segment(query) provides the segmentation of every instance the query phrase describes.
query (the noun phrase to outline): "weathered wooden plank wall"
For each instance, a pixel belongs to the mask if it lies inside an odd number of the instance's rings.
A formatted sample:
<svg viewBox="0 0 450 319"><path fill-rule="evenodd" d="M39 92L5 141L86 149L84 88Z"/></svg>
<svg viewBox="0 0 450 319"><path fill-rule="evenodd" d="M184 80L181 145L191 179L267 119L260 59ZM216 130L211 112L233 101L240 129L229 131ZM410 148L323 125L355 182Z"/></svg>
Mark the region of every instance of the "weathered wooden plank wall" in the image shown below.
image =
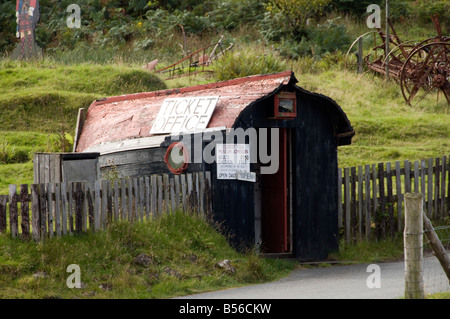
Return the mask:
<svg viewBox="0 0 450 319"><path fill-rule="evenodd" d="M339 216L338 221L343 237L347 243L363 239L379 239L394 236L403 231L404 194L410 192L416 192L424 194L424 210L430 219L437 220L450 217L450 155L413 162L407 161L400 161L346 168L339 168L338 173L338 193L339 203L338 212Z"/></svg>
<svg viewBox="0 0 450 319"><path fill-rule="evenodd" d="M210 216L212 207L211 176L210 172L201 172L174 176L165 175L161 176L156 175L116 180L106 180L96 181L93 186L87 182L71 182L24 185L20 185L20 193L15 185L10 185L9 194L0 196L0 233L8 232L14 237L32 238L38 242L55 236L59 237L72 233L80 233L90 231L97 231L106 227L112 222L119 220L127 220L131 222L143 221L178 209L188 212L193 212L205 217Z"/></svg>

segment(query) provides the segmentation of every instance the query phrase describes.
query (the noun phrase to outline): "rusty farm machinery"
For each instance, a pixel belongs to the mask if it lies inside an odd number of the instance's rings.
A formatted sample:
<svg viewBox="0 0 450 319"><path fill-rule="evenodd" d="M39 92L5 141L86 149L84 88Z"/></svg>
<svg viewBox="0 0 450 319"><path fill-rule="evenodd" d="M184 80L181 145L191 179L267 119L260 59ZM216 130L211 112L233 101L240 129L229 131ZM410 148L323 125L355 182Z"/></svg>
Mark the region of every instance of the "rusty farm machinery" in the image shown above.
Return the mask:
<svg viewBox="0 0 450 319"><path fill-rule="evenodd" d="M193 52L184 52L184 57L176 62L170 65L160 69L154 70L155 73L164 74L166 75L166 79L172 79L180 77L195 75L195 74L207 72L214 72L206 67L211 65L213 61L224 55L225 53L233 48L233 43L230 43L228 47L224 47L223 38L222 35L218 41ZM153 68L156 66L157 61L156 59Z"/></svg>
<svg viewBox="0 0 450 319"><path fill-rule="evenodd" d="M407 104L411 105L413 100L418 103L426 96L430 94L436 94L439 101L439 94L443 94L450 105L450 37L443 36L438 16L434 15L432 19L438 36L429 38L417 43L413 41L401 41L394 28L392 22L388 19L389 26L391 31L384 34L380 28L363 34L354 41L347 52L345 59L346 67L357 66L359 74L363 72L363 64L369 69L393 79L400 85L403 96ZM363 41L371 38L373 36L373 46L365 56L363 53ZM388 46L385 41L389 41Z"/></svg>

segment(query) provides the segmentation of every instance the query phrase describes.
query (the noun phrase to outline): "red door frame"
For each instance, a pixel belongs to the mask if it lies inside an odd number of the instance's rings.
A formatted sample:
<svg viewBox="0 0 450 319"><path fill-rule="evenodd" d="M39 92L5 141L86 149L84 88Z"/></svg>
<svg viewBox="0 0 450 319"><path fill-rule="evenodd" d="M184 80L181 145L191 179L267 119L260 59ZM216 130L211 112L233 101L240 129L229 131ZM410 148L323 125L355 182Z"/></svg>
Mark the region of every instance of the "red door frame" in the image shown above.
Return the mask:
<svg viewBox="0 0 450 319"><path fill-rule="evenodd" d="M264 252L269 253L285 253L289 251L289 241L290 237L289 230L288 182L288 148L287 129L283 128L279 128L279 167L277 173L261 175L262 187L262 203L261 207L262 213L262 241ZM273 150L273 146L269 149Z"/></svg>

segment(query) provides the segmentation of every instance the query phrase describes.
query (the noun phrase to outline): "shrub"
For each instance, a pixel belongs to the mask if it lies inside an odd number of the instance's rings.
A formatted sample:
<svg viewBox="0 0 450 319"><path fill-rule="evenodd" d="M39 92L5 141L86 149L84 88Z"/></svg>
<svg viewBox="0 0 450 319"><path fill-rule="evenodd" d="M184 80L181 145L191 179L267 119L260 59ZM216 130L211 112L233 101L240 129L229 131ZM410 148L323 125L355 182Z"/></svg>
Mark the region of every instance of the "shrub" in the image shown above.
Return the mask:
<svg viewBox="0 0 450 319"><path fill-rule="evenodd" d="M303 32L307 25L307 19L314 18L320 16L324 11L330 0L268 0L265 7L267 12L264 21L263 25L266 29L264 33L266 36L275 34L279 37L280 35L285 34L291 38L298 40L303 36ZM277 40L272 38L267 40Z"/></svg>
<svg viewBox="0 0 450 319"><path fill-rule="evenodd" d="M365 13L367 8L370 4L377 4L381 6L381 1L379 0L332 0L330 4L331 7L337 9L338 11L353 14L358 16Z"/></svg>
<svg viewBox="0 0 450 319"><path fill-rule="evenodd" d="M390 18L393 22L400 21L401 21L410 16L411 12L411 1L391 1L390 4ZM383 1L383 6L385 6L385 1Z"/></svg>
<svg viewBox="0 0 450 319"><path fill-rule="evenodd" d="M16 24L15 13L15 6L13 1L5 1L0 4L0 53L4 53L6 51L12 51L14 47L15 41Z"/></svg>
<svg viewBox="0 0 450 319"><path fill-rule="evenodd" d="M192 11L181 11L176 13L176 21L184 27L186 33L191 34L195 34L199 35L208 30L210 26L210 21L208 17L204 16L199 16L195 15Z"/></svg>
<svg viewBox="0 0 450 319"><path fill-rule="evenodd" d="M257 23L263 18L265 9L262 1L258 0L222 0L217 3L211 11L206 14L210 17L210 24L212 29L219 30L232 30L240 26L251 23Z"/></svg>
<svg viewBox="0 0 450 319"><path fill-rule="evenodd" d="M288 40L278 45L278 48L283 56L296 59L296 58L309 55L319 57L325 54L340 51L345 52L351 43L351 39L346 30L345 26L336 24L334 20L330 20L323 25L319 25L315 28L310 28L306 30L305 35L300 41Z"/></svg>
<svg viewBox="0 0 450 319"><path fill-rule="evenodd" d="M302 56L298 58L293 62L292 67L293 70L298 70L301 74L307 73L312 74L316 74L331 70L343 69L345 64L345 53L339 51L332 53L326 53L319 57L315 56Z"/></svg>
<svg viewBox="0 0 450 319"><path fill-rule="evenodd" d="M282 13L272 13L266 12L263 18L260 22L261 33L266 40L270 42L282 42L288 39L296 40L300 41L303 36L304 36L305 32L303 28L295 30L291 30L287 20Z"/></svg>
<svg viewBox="0 0 450 319"><path fill-rule="evenodd" d="M144 24L146 29L154 33L158 36L162 36L173 33L174 29L179 29L178 26L182 25L187 34L191 34L200 35L205 32L215 32L225 30L232 30L247 23L255 23L262 19L264 8L262 2L257 0L245 0L241 1L235 0L211 0L213 1L200 2L192 6L190 11L185 5L178 5L175 9L170 3L155 5L154 3L146 13L147 20Z"/></svg>
<svg viewBox="0 0 450 319"><path fill-rule="evenodd" d="M237 53L229 54L217 61L213 66L217 79L222 81L225 80L259 74L266 74L280 72L286 70L287 66L283 60L273 54L252 52L248 50L244 50Z"/></svg>
<svg viewBox="0 0 450 319"><path fill-rule="evenodd" d="M438 14L440 19L440 22L450 28L450 3L445 0L424 0L418 2L416 8L417 15L419 22L427 24L431 23L431 15ZM445 31L442 32L445 34Z"/></svg>

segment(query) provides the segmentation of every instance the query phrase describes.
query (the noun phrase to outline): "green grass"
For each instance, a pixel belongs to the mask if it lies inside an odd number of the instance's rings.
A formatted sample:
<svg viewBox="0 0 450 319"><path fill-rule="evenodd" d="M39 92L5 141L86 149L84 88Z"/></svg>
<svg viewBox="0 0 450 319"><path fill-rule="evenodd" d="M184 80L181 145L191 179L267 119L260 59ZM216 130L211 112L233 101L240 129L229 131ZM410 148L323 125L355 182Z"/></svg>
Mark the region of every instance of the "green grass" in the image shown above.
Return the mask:
<svg viewBox="0 0 450 319"><path fill-rule="evenodd" d="M19 131L20 132L6 131L0 131L0 164L4 164L25 163L33 159L34 153L41 152L55 152L60 150L62 141L59 134ZM66 150L70 147L67 145ZM73 138L69 137L67 138L71 139Z"/></svg>
<svg viewBox="0 0 450 319"><path fill-rule="evenodd" d="M9 194L9 184L15 184L17 185L22 184L31 184L33 180L33 162L29 161L25 163L11 164L0 164L0 194L5 195Z"/></svg>
<svg viewBox="0 0 450 319"><path fill-rule="evenodd" d="M344 70L338 62L343 58L336 55L332 64L322 62L319 71L304 70L305 63L300 60L291 64L301 87L330 96L343 108L356 132L351 145L338 148L339 166L343 167L391 161L418 160L450 154L450 125L450 107L441 99L438 104L434 97L429 97L414 107L406 105L401 95L399 86L392 81L386 83L382 77L370 75L360 75ZM163 86L136 86L136 90L127 88L115 92L106 84L116 81L118 74L141 74L144 78L150 74L133 68L83 64L79 65L63 66L46 61L36 66L32 63L4 62L0 65L0 73L9 75L8 70L15 70L15 74L0 78L0 100L0 108L2 120L0 131L0 163L10 162L21 163L28 153L28 159L32 158L33 151L59 151L62 132L66 132L73 136L78 108L87 107L97 98L107 95L108 89L111 94L157 89ZM198 75L194 77L165 81L164 87L172 88L206 83L215 81L215 77ZM4 176L0 176L0 192L4 193L8 186ZM19 81L28 81L31 86L15 87L13 83ZM9 154L11 160L2 159L2 154ZM61 89L70 91L55 90L61 82ZM28 182L33 180L30 174ZM43 73L40 80L39 72ZM91 84L99 82L98 86Z"/></svg>
<svg viewBox="0 0 450 319"><path fill-rule="evenodd" d="M140 224L117 224L102 232L54 239L41 243L10 239L7 235L0 235L0 298L162 298L274 280L286 275L295 265L283 261L260 258L253 253L239 254L229 247L225 239L204 223L194 218L175 215ZM160 67L174 63L182 57L178 44L184 41L179 34L167 39L158 39L152 50L140 50L124 48L96 48L80 45L71 51L48 53L43 61L19 62L6 59L0 61L0 194L8 194L8 184L32 183L33 177L33 165L31 160L35 152L62 152L63 135L70 140L74 133L78 108L86 108L96 99L108 96L189 86L217 81L218 76L202 75L165 81L141 69L142 65L156 58L160 59ZM319 58L306 57L295 60L282 60L272 46L265 45L255 28L243 28L225 37L236 45L223 66L240 71L235 62L253 60L251 66L268 73L279 71L279 66L294 70L300 87L332 97L343 108L356 132L352 145L338 148L339 166L343 167L399 160L417 160L450 154L450 108L441 96L439 104L434 96L429 96L417 105L411 107L405 104L398 84L371 73L360 75L344 70L344 53L327 54ZM329 257L333 260L367 263L399 260L403 253L401 240L395 239L386 241L341 245L340 250ZM422 39L436 35L431 26L412 26L408 23L395 25L402 40ZM65 281L68 275L65 268L72 263L81 265L81 281L87 285L80 290L66 288ZM364 21L355 22L353 17L344 16L342 20L353 39L367 31ZM190 48L200 48L219 39L216 34L202 37L191 37L187 39ZM131 261L141 252L150 254L156 262L147 268L134 265ZM237 270L235 275L228 274L214 266L220 259L229 259ZM174 269L182 276L181 280L166 273L164 267ZM33 274L40 270L48 275L44 278L34 278ZM104 283L112 284L112 290L104 290L98 286ZM260 56L267 57L268 64L258 64ZM448 293L429 297L448 298Z"/></svg>
<svg viewBox="0 0 450 319"><path fill-rule="evenodd" d="M35 152L52 152L71 151L77 116L79 108L87 108L94 100L104 97L146 91L152 91L167 88L166 84L156 76L139 68L134 68L119 64L111 65L103 65L84 63L73 65L66 65L48 58L40 61L20 62L7 59L0 61L0 194L6 194L9 184L31 183L33 178L31 161Z"/></svg>
<svg viewBox="0 0 450 319"><path fill-rule="evenodd" d="M438 104L435 96L429 96L415 106L406 105L401 94L400 87L393 81L385 82L382 77L370 75L358 75L352 72L337 68L327 70L316 74L297 72L298 85L308 90L326 95L334 99L342 108L347 115L356 133L351 145L338 148L339 166L344 167L390 161L403 160L418 160L450 154L450 125L450 106L441 98Z"/></svg>
<svg viewBox="0 0 450 319"><path fill-rule="evenodd" d="M215 72L215 75L218 80L223 81L235 78L243 77L255 74L266 74L284 71L288 68L286 62L270 52L264 52L264 49L255 50L255 48L248 48L248 49L230 53L223 58L214 63L213 68Z"/></svg>
<svg viewBox="0 0 450 319"><path fill-rule="evenodd" d="M340 243L339 251L330 254L329 259L343 262L354 263L369 263L390 262L402 260L404 255L403 244L403 240L402 236L398 236L395 238L390 238L378 241L359 241L355 243L347 244L342 240Z"/></svg>
<svg viewBox="0 0 450 319"><path fill-rule="evenodd" d="M165 298L276 280L288 274L294 268L294 263L284 260L264 259L251 252L240 254L229 246L224 236L219 235L213 227L198 217L179 212L168 215L163 215L151 221L133 224L122 222L112 225L103 231L81 235L71 235L58 239L50 239L43 243L13 239L6 235L0 235L0 298ZM65 271L70 264L76 264L80 266L82 289L69 289L66 285L66 281L70 274ZM137 265L133 261L141 252L151 256L152 262L147 266ZM218 262L227 258L237 271L233 274L217 266ZM33 275L39 272L47 274L44 278L35 278ZM111 286L111 291L100 288L101 284ZM175 270L171 275L167 268Z"/></svg>
<svg viewBox="0 0 450 319"><path fill-rule="evenodd" d="M40 152L60 152L64 146L68 151L71 145L69 141L65 139L66 146L62 145L63 141L61 134L20 131L0 131L0 194L4 195L9 193L9 184L31 184L33 181L33 165L32 161L35 153Z"/></svg>
<svg viewBox="0 0 450 319"><path fill-rule="evenodd" d="M172 80L162 81L156 76L140 68L143 64L157 58L161 61L159 67L171 64L182 57L179 45L184 40L179 33L167 39L154 39L158 42L151 51L125 47L106 47L96 48L81 44L71 51L48 51L45 59L40 61L20 62L4 59L0 61L0 167L6 163L17 164L18 168L37 151L61 151L61 142L66 133L73 137L78 109L87 107L96 99L108 96L155 90L167 87L176 88L213 82L230 76L246 75L250 73L272 73L284 68L293 70L299 81L298 85L308 90L324 94L336 100L346 113L356 132L352 145L340 147L338 151L339 167L344 167L390 161L417 160L449 154L450 119L449 108L442 96L437 104L435 96L429 96L416 106L406 106L399 85L393 81L385 82L383 77L370 73L359 75L352 71L346 71L344 66L345 52L330 53L319 57L305 57L294 60L281 59L275 49L263 41L257 27L247 27L224 34L227 42L233 42L235 46L225 59L214 66L219 72L213 76L204 74ZM427 38L434 35L435 31L430 20L430 24L411 27L408 23L396 22L396 30L403 40ZM344 24L350 36L354 38L368 30L365 22L357 17L344 15L336 21ZM201 47L214 42L220 37L216 34L207 34L203 37L189 36L186 40L189 48ZM8 187L3 174L0 178L0 194ZM33 146L25 145L19 140L34 140ZM338 14L334 12L322 19L338 18ZM24 133L41 134L42 139L29 136ZM30 174L28 182L33 180Z"/></svg>
<svg viewBox="0 0 450 319"><path fill-rule="evenodd" d="M431 294L424 297L427 299L450 299L450 292L445 292L447 293L441 293Z"/></svg>
<svg viewBox="0 0 450 319"><path fill-rule="evenodd" d="M123 94L157 90L166 88L165 83L153 74L140 69L117 65L98 65L85 63L76 65L65 65L54 62L50 59L26 63L7 60L0 62L0 111L2 115L1 131L9 130L14 131L59 132L62 125L71 132L75 129L78 108L87 107L95 100L103 97Z"/></svg>

